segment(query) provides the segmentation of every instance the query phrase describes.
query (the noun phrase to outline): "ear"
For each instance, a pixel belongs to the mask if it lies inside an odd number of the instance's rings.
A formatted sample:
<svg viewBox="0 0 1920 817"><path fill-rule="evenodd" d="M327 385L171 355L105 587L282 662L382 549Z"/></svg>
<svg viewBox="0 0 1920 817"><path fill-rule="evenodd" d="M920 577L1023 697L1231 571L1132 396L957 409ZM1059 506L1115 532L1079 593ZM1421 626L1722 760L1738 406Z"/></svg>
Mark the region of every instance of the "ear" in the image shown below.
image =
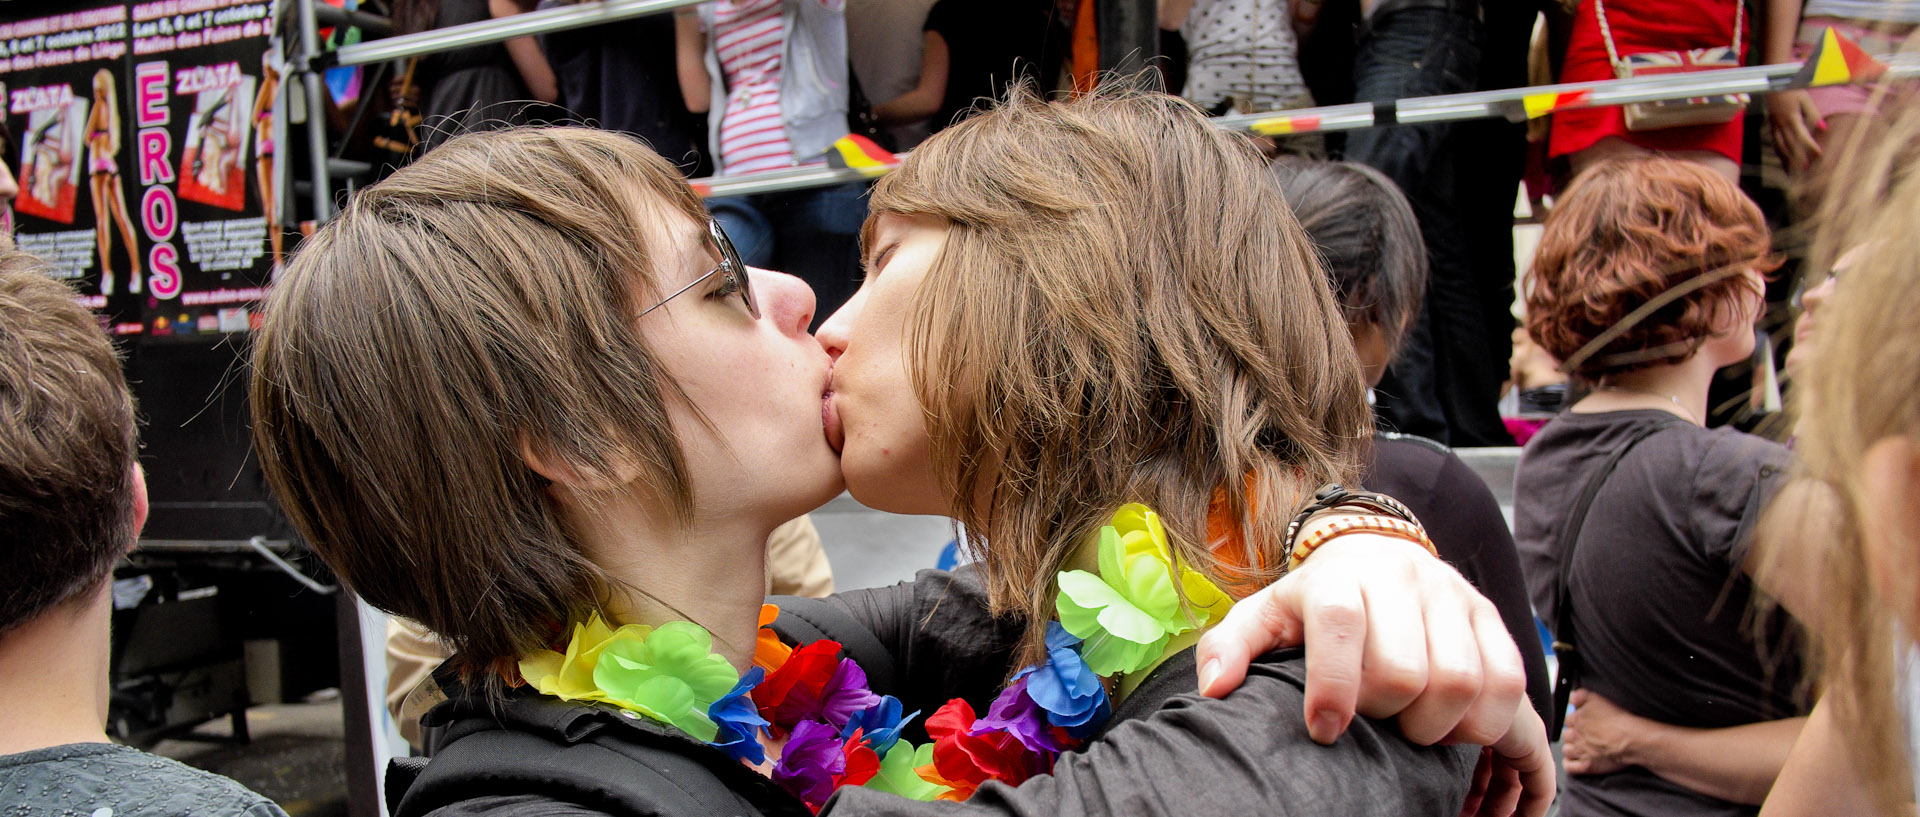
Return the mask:
<svg viewBox="0 0 1920 817"><path fill-rule="evenodd" d="M638 474L636 469L622 462L615 462L612 474L593 467L572 462L544 443L536 443L531 435L521 434L518 439L519 453L528 467L555 485L577 492L590 492L611 489L630 482Z"/></svg>
<svg viewBox="0 0 1920 817"><path fill-rule="evenodd" d="M137 461L133 464L130 485L132 496L132 510L133 514L132 535L133 541L127 544L130 549L137 544L144 525L148 518L150 509L148 491L143 468Z"/></svg>
<svg viewBox="0 0 1920 817"><path fill-rule="evenodd" d="M1866 508L1862 519L1867 561L1883 597L1910 628L1920 622L1920 597L1906 598L1902 595L1915 586L1915 574L1920 571L1920 441L1902 434L1881 439L1869 447L1862 458L1860 480Z"/></svg>

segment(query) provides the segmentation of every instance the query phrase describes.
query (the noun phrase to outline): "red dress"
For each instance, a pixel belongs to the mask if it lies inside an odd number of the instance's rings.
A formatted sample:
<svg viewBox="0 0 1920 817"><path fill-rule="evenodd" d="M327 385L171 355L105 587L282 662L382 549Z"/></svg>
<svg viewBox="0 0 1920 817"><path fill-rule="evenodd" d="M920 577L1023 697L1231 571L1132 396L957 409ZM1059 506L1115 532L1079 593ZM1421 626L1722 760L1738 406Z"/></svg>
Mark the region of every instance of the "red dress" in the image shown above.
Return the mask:
<svg viewBox="0 0 1920 817"><path fill-rule="evenodd" d="M1737 0L1604 0L1607 17L1617 50L1622 56L1653 51L1670 51L1733 45ZM1742 122L1738 115L1729 123L1629 132L1620 106L1566 111L1553 114L1550 133L1550 156L1559 157L1587 149L1606 136L1617 136L1634 145L1656 151L1711 150L1722 154L1737 163L1741 160ZM1559 82L1577 82L1614 79L1615 74L1602 38L1593 0L1580 0ZM1740 40L1743 52L1752 38L1745 31Z"/></svg>

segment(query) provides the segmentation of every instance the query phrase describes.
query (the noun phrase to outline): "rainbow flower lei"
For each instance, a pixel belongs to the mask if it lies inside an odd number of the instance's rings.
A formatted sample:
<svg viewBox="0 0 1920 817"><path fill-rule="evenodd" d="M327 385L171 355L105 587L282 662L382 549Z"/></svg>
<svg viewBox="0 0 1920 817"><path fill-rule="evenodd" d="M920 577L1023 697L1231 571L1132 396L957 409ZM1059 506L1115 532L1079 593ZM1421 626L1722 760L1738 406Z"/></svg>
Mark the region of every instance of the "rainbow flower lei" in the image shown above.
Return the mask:
<svg viewBox="0 0 1920 817"><path fill-rule="evenodd" d="M541 650L518 663L522 676L534 690L566 700L599 702L642 714L755 765L767 762L760 735L786 738L781 757L771 767L770 778L817 811L840 786L865 786L916 800L964 800L989 779L1014 785L1051 769L1056 756L1079 745L1109 719L1113 710L1104 680L1156 666L1173 638L1216 622L1233 600L1204 576L1173 561L1160 519L1137 502L1121 507L1097 537L1098 575L1075 569L1058 573L1057 620L1047 626L1047 660L1020 670L980 717L966 700L950 700L926 720L930 743L916 746L898 737L919 712L903 714L900 700L871 692L864 671L851 659L839 657L841 644L825 640L790 649L768 628L778 611L770 604L762 609L753 667L742 676L712 650L711 634L690 622L610 627L596 615L575 626L564 651Z"/></svg>

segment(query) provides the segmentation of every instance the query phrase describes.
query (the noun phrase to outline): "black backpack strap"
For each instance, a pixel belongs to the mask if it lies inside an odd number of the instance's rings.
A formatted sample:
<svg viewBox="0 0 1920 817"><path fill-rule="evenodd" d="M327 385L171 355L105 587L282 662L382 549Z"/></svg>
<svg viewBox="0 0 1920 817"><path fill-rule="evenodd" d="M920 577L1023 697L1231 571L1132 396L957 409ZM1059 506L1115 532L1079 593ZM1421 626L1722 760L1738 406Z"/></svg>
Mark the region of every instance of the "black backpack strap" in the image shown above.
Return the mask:
<svg viewBox="0 0 1920 817"><path fill-rule="evenodd" d="M797 644L805 644L824 639L832 640L842 645L845 656L853 659L867 675L869 688L877 694L898 696L893 655L870 629L830 600L799 597L776 597L770 600L781 610L773 628Z"/></svg>
<svg viewBox="0 0 1920 817"><path fill-rule="evenodd" d="M1556 587L1555 620L1553 650L1558 661L1554 694L1553 717L1549 732L1549 740L1560 740L1572 689L1579 683L1584 661L1576 646L1570 588L1573 559L1585 520L1598 493L1627 453L1652 434L1683 423L1675 418L1649 424L1632 432L1611 454L1602 466L1586 484L1558 538L1554 552L1559 558Z"/></svg>

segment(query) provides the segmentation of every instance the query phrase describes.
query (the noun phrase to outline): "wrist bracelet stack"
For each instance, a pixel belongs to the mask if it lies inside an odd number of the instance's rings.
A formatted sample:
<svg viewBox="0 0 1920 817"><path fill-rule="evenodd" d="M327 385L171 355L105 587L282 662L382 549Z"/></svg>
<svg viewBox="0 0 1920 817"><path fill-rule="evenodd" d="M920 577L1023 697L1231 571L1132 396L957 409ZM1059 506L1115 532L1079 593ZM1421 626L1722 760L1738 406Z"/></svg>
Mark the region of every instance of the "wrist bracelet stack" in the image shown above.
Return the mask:
<svg viewBox="0 0 1920 817"><path fill-rule="evenodd" d="M1412 512L1399 502L1383 494L1351 491L1338 484L1329 484L1316 492L1313 502L1294 517L1287 530L1287 540L1290 544L1288 571L1295 569L1310 555L1328 542L1343 535L1353 533L1373 533L1406 540L1419 545L1438 558L1438 551Z"/></svg>

